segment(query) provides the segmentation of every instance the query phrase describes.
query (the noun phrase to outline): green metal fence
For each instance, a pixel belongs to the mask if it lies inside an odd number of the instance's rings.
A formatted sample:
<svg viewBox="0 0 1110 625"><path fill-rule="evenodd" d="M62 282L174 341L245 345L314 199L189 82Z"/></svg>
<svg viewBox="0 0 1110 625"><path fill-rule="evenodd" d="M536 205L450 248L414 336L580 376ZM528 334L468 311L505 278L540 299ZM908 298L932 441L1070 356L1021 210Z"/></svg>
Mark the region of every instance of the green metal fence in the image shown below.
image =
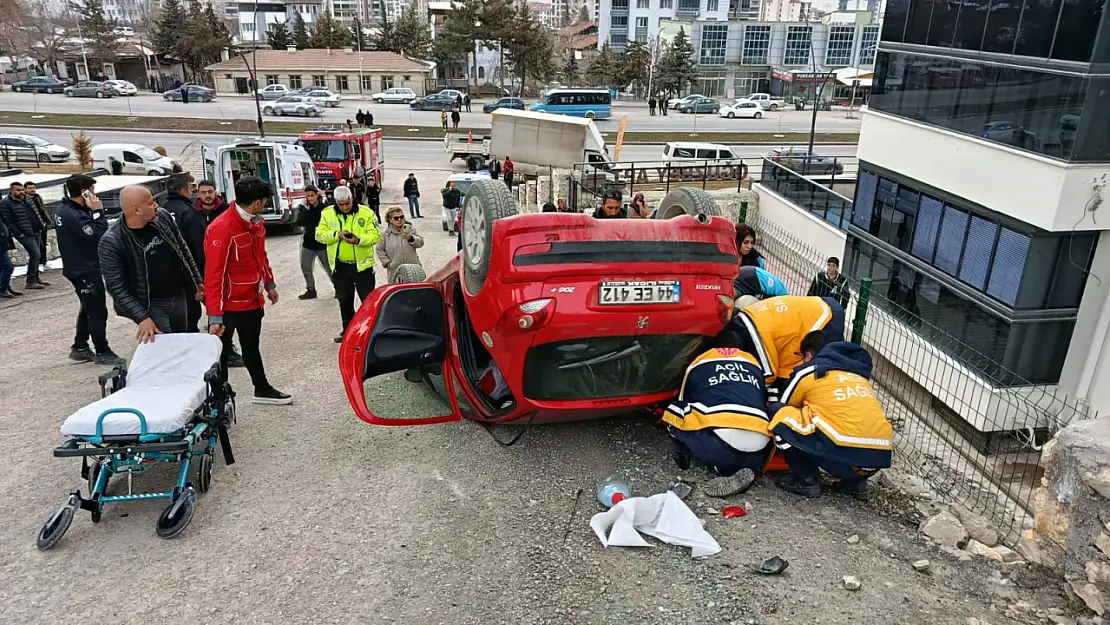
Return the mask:
<svg viewBox="0 0 1110 625"><path fill-rule="evenodd" d="M850 282L852 297L846 312L846 334L869 350L875 362L873 381L876 392L896 430L896 466L913 472L930 484L942 498L966 507L992 520L1011 543L1031 521L1031 496L1043 473L1040 464L1040 446L1065 424L1090 416L1074 402L1051 387L1028 384L996 362L992 365L1005 375L985 377L979 372L986 357L877 292L871 292L870 280ZM793 294L806 294L815 275L825 270L826 259L805 242L766 219L742 210L742 219L757 231L757 248L764 256L767 270L779 277ZM1012 382L1005 387L997 386L997 379Z"/></svg>

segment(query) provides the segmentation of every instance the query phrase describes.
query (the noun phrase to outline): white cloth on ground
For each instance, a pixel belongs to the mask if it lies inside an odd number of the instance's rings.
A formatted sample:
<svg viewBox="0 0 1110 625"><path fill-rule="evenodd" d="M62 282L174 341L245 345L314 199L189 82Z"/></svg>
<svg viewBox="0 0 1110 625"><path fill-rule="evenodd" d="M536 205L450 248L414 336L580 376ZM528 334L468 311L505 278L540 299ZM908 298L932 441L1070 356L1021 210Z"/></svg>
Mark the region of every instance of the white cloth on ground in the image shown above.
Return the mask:
<svg viewBox="0 0 1110 625"><path fill-rule="evenodd" d="M208 389L203 376L220 357L222 346L220 338L207 334L190 333L186 334L158 334L152 343L139 344L128 368L126 387L80 409L66 419L60 431L67 437L96 435L97 420L106 410L130 408L140 411L146 420L148 433L173 433L188 424L194 412L205 400ZM141 433L139 419L131 413L113 413L104 417L103 435L133 435Z"/></svg>
<svg viewBox="0 0 1110 625"><path fill-rule="evenodd" d="M605 547L618 546L643 547L651 546L639 533L647 534L669 544L692 547L691 557L707 557L720 552L721 548L714 538L703 528L700 521L682 500L671 491L646 498L634 497L623 500L607 511L595 514L589 524Z"/></svg>

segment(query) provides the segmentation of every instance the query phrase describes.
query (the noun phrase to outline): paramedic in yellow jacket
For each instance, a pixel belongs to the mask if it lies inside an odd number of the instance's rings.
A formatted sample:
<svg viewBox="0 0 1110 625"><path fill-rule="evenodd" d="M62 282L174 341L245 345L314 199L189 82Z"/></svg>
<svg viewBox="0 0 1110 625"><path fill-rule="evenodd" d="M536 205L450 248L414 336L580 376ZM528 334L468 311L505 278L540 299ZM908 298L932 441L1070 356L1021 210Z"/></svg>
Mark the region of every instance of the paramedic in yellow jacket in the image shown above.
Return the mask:
<svg viewBox="0 0 1110 625"><path fill-rule="evenodd" d="M844 309L835 299L827 297L793 296L771 297L760 301L748 296L737 298L738 311L728 327L742 337L750 337L744 348L757 356L769 385L777 380L785 381L797 367L803 362L799 348L802 339L811 332L821 330L833 341L844 341Z"/></svg>
<svg viewBox="0 0 1110 625"><path fill-rule="evenodd" d="M343 332L334 340L338 344L355 314L354 297L357 292L361 303L375 288L374 266L375 262L375 246L380 240L381 236L375 215L369 207L356 204L350 189L345 186L338 186L332 194L336 205L325 208L322 212L315 234L317 242L327 245L327 254L336 296L340 305Z"/></svg>
<svg viewBox="0 0 1110 625"><path fill-rule="evenodd" d="M753 355L738 348L743 339L726 330L717 337L711 348L696 358L686 371L678 398L668 406L663 416L671 436L677 441L679 448L675 458L681 468L688 467L688 454L710 467L717 477L709 481L703 490L711 497L727 497L747 490L755 479L755 470L762 468L772 450L766 408L766 388L759 362Z"/></svg>
<svg viewBox="0 0 1110 625"><path fill-rule="evenodd" d="M841 341L830 342L822 332L813 332L804 337L800 350L807 362L794 372L782 395L782 403L772 404L770 429L792 472L776 483L780 488L805 497L819 497L818 468L838 479L835 489L861 500L869 498L867 479L881 469L891 466L893 429L876 397L870 382L872 359L865 349L853 343Z"/></svg>

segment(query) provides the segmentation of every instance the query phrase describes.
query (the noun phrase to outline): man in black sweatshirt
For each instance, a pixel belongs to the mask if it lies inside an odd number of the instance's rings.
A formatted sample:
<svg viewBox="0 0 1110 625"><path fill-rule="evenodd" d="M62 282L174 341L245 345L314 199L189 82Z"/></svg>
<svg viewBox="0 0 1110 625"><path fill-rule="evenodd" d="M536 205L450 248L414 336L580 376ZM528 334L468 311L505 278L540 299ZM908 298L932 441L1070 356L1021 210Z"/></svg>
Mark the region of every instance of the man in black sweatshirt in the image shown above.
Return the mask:
<svg viewBox="0 0 1110 625"><path fill-rule="evenodd" d="M303 238L300 253L300 265L306 285L306 290L298 299L305 300L317 298L317 293L314 274L315 263L319 262L330 279L331 272L327 255L327 246L316 241L316 229L319 223L322 212L328 205L325 199L314 185L307 185L305 189L306 193L305 201L299 206L298 223L303 229Z"/></svg>
<svg viewBox="0 0 1110 625"><path fill-rule="evenodd" d="M204 215L197 211L193 201L190 197L194 179L190 173L178 173L169 177L167 184L169 190L162 207L171 214L190 253L202 276L204 275L204 236L208 221ZM203 314L201 302L196 296L195 290L190 290L186 302L188 332L199 332L199 322Z"/></svg>

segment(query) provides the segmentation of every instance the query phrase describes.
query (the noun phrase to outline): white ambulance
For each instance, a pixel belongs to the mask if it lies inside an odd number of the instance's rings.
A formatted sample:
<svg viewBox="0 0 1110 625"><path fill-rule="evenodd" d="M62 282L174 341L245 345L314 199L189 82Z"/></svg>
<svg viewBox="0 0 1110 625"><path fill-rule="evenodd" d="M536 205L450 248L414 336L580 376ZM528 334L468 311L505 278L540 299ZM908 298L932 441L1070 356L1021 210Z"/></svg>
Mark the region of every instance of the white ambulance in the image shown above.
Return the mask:
<svg viewBox="0 0 1110 625"><path fill-rule="evenodd" d="M203 147L205 177L215 182L217 190L229 203L235 200L234 183L244 176L255 175L273 185L274 194L261 215L268 226L278 225L295 226L297 218L297 206L304 198L306 185L318 185L314 164L305 149L291 141L272 141L264 139L238 139L233 143L212 149Z"/></svg>

